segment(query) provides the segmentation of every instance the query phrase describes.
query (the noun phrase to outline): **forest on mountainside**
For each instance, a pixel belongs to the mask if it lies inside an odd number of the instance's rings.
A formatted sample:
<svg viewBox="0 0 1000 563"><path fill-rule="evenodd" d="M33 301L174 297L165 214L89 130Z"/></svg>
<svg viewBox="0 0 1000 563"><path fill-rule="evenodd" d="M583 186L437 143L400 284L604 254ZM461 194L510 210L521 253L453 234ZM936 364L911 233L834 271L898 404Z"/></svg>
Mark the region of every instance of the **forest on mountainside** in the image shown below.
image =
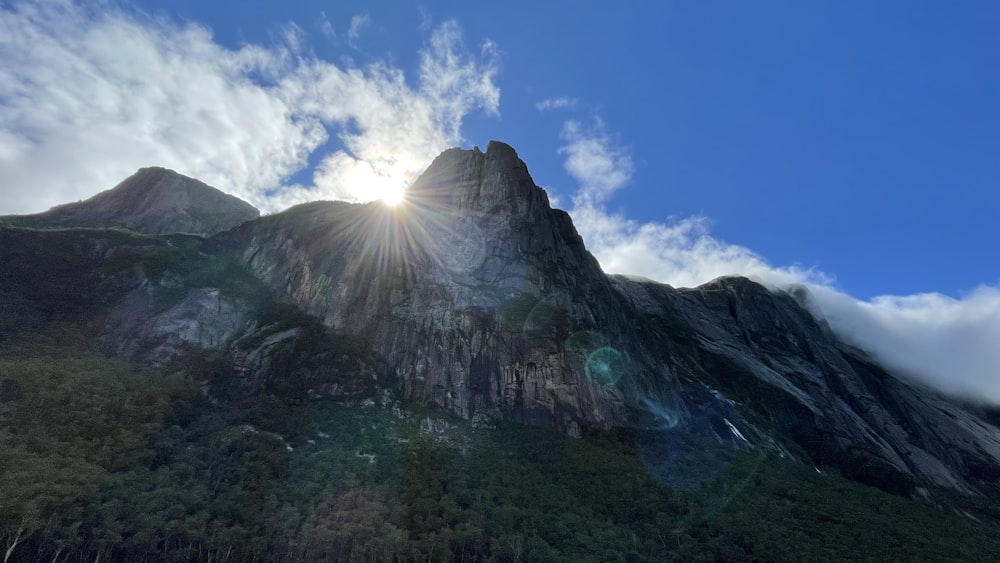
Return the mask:
<svg viewBox="0 0 1000 563"><path fill-rule="evenodd" d="M987 560L1000 551L996 508L934 490L931 503L901 498L778 457L741 456L718 478L698 487L674 490L651 479L627 435L571 439L548 430L507 424L481 429L437 411L406 411L389 402L345 405L327 401L291 402L272 396L240 396L222 400L199 392L193 382L168 380L131 372L118 362L65 349L41 349L32 359L3 360L0 449L5 453L0 480L0 532L11 560L112 561L413 561L914 560ZM948 507L956 501L968 506L959 513Z"/></svg>

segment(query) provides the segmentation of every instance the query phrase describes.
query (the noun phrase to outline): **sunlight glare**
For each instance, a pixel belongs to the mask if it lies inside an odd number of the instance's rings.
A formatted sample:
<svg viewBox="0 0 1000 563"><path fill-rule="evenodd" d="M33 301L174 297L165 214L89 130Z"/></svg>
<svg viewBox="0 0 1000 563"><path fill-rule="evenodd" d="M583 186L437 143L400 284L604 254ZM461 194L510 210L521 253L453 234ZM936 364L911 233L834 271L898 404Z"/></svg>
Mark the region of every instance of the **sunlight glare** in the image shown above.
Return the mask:
<svg viewBox="0 0 1000 563"><path fill-rule="evenodd" d="M390 206L396 206L403 202L405 189L402 185L398 185L394 186L386 186L381 192L380 199L386 204Z"/></svg>
<svg viewBox="0 0 1000 563"><path fill-rule="evenodd" d="M364 190L367 197L361 197L362 201L380 200L390 206L397 206L405 200L405 188L413 181L415 168L408 160L376 158L369 161L362 160L358 161L351 174L350 183Z"/></svg>

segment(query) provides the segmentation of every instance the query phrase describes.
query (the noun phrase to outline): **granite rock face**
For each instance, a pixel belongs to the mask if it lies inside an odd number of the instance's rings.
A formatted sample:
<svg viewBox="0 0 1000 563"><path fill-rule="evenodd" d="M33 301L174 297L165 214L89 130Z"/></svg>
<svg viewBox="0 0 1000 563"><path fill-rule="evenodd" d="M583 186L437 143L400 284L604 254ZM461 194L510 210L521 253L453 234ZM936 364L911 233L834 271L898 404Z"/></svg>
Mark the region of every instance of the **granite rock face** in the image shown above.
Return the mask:
<svg viewBox="0 0 1000 563"><path fill-rule="evenodd" d="M106 321L98 342L98 347L113 355L143 362L158 367L163 367L193 351L222 349L237 336L255 328L252 312L246 304L221 294L217 288L195 288L188 291L175 303L165 309L159 306L156 288L146 279L130 292L119 306L113 310Z"/></svg>
<svg viewBox="0 0 1000 563"><path fill-rule="evenodd" d="M381 361L378 380L397 387L407 400L434 403L467 418L480 414L552 426L574 433L582 426L608 428L629 418L620 387L605 385L586 375L584 355L566 346L573 334L596 330L607 319L624 322L615 290L586 249L565 212L551 209L545 192L535 184L511 147L493 142L486 152L454 150L443 152L408 191L406 204L397 210L381 204L309 203L245 225L225 235L240 251L249 266L260 279L335 330L359 337ZM605 336L609 343L619 335L609 330Z"/></svg>
<svg viewBox="0 0 1000 563"><path fill-rule="evenodd" d="M245 221L256 219L260 214L256 208L244 201L220 191L199 181L165 168L143 168L111 189L100 193L84 201L60 205L40 214L5 217L12 224L33 227L122 227L146 234L183 233L209 235L229 229Z"/></svg>
<svg viewBox="0 0 1000 563"><path fill-rule="evenodd" d="M318 396L340 399L351 399L373 393L371 370L360 354L312 317L274 303L256 291L241 295L228 284L222 283L220 287L191 285L191 272L169 272L151 279L139 266L118 276L112 284L125 294L104 317L94 343L97 349L109 355L168 371L208 371L212 378L229 378L235 392L273 393L295 400ZM202 271L219 257L200 252L198 258Z"/></svg>
<svg viewBox="0 0 1000 563"><path fill-rule="evenodd" d="M1000 430L984 414L887 372L864 353L843 343L799 303L810 298L804 289L795 296L770 290L742 277L721 278L695 289L678 290L665 285L611 276L618 290L629 299L638 318L646 318L651 330L670 325L683 328L662 333L644 341L659 341L658 350L650 351L680 379L707 383L735 402L751 422L768 434L789 436L817 464L837 468L854 479L901 493L916 481L972 492L975 487L968 477L990 466L988 481L995 481L1000 457Z"/></svg>
<svg viewBox="0 0 1000 563"><path fill-rule="evenodd" d="M336 331L357 336L378 360L373 377L411 401L433 403L468 418L485 416L551 426L571 435L627 427L703 458L699 463L708 468L740 449L767 449L837 470L863 482L901 492L921 481L971 492L977 485L969 474L1000 476L1000 431L978 413L888 373L860 351L845 345L791 295L776 293L744 278L724 278L690 291L604 274L585 248L567 213L550 208L545 191L536 186L512 147L492 141L486 151L452 149L439 156L407 192L407 204L397 209L380 204L311 203L247 224L224 235L259 279Z"/></svg>

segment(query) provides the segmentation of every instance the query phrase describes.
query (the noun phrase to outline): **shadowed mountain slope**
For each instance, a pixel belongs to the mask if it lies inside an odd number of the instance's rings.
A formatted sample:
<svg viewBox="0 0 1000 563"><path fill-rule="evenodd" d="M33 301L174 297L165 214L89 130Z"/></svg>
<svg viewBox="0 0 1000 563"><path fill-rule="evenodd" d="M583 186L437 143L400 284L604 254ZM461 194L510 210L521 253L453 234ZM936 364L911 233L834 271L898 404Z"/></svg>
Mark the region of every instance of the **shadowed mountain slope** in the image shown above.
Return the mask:
<svg viewBox="0 0 1000 563"><path fill-rule="evenodd" d="M635 437L650 471L669 484L695 484L709 479L741 451L770 452L841 473L856 480L904 495L930 484L972 494L995 490L1000 472L1000 432L986 414L897 376L842 341L803 307L809 292L781 293L740 277L721 278L694 290L603 274L564 211L553 209L512 147L492 141L486 151L451 149L440 155L408 190L403 206L315 201L255 220L256 210L205 185L161 169L144 169L103 195L11 223L103 226L114 220L147 232L228 230L198 244L179 238L143 241L160 257L127 256L128 245L79 233L73 240L94 263L119 262L120 271L80 278L115 280L103 293L108 303L92 342L107 354L167 367L195 353L215 353L249 389L296 389L300 396L353 396L370 387L387 390L408 404L437 406L476 423L501 420L554 428L571 436L624 432ZM7 272L9 295L39 290L25 280L46 278L29 272ZM275 306L261 306L262 294L299 316L295 322L275 318ZM350 354L325 352L323 342L350 342ZM186 266L178 270L161 265L168 254ZM4 237L32 237L29 231L6 228ZM336 359L337 370L305 355Z"/></svg>
<svg viewBox="0 0 1000 563"><path fill-rule="evenodd" d="M799 303L809 296L774 292L744 278L723 278L690 291L603 274L564 212L550 208L545 192L535 184L512 148L493 141L486 151L452 149L439 156L407 192L407 203L398 209L376 204L310 203L245 225L222 236L266 286L338 331L358 337L379 361L375 378L399 391L409 401L432 403L467 418L497 418L555 427L571 435L622 428L637 429L646 438L673 442L669 453L650 451L650 463L662 465L664 480L699 481L704 475L678 475L672 462L678 455L699 457L703 468L721 467L734 451L765 449L838 470L860 481L903 493L924 482L969 492L993 484L998 473L973 468L1000 468L1000 431L981 414L888 372L860 351L843 343Z"/></svg>
<svg viewBox="0 0 1000 563"><path fill-rule="evenodd" d="M141 169L114 187L83 201L61 205L39 214L23 216L9 216L2 219L16 225L47 228L56 227L122 227L146 234L184 233L206 235L218 233L259 216L259 211L249 203L227 194L199 181L162 167L150 167Z"/></svg>

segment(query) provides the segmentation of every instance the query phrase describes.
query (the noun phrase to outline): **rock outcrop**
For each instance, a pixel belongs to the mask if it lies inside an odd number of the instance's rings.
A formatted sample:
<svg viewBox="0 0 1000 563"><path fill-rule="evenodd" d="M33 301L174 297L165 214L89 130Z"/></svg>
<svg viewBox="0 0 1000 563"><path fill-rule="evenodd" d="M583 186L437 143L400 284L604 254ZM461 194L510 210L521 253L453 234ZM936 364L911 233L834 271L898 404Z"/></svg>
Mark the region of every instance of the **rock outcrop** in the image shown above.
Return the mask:
<svg viewBox="0 0 1000 563"><path fill-rule="evenodd" d="M196 351L221 349L233 341L236 336L245 334L256 328L251 309L239 300L224 296L217 288L196 288L186 291L180 299L164 309L157 297L157 288L146 279L127 295L122 303L112 311L105 323L98 344L99 348L113 355L143 362L156 367L163 367L178 359Z"/></svg>

